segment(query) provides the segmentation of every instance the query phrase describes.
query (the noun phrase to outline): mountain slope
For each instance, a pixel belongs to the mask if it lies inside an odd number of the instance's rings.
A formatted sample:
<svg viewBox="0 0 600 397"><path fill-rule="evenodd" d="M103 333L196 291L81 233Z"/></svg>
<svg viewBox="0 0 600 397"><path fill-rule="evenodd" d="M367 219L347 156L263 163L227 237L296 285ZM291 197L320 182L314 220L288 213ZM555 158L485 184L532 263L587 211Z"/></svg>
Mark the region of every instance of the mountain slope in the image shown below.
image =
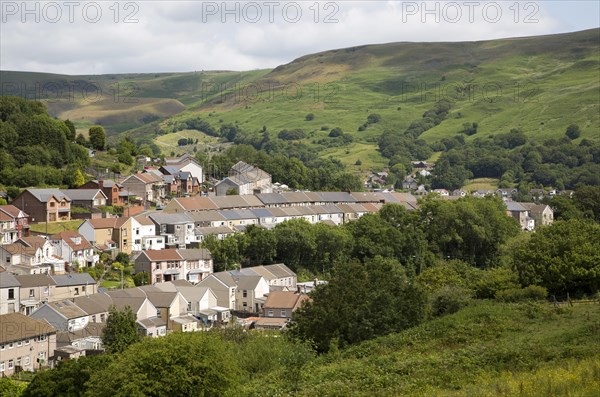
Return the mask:
<svg viewBox="0 0 600 397"><path fill-rule="evenodd" d="M125 134L137 139L154 137L164 124L199 116L205 118L217 129L223 124L234 123L247 133L258 133L264 126L273 135L284 129L303 129L307 135L301 141L309 145L323 157L334 156L350 166L360 157L365 167L380 167L388 162L377 152L376 141L384 131L403 131L441 99L451 102L452 107L446 119L420 136L430 143L461 133L464 123L479 123L478 133L467 139L507 132L520 127L533 142L562 137L567 126L573 123L581 126L582 138L600 139L600 28L578 32L544 36L461 43L394 43L353 47L304 56L270 71L234 72L200 72L176 74L91 76L63 76L2 72L2 79L18 82L38 80L57 81L93 81L112 94L116 83L122 94L116 101L113 94L92 105L83 101L54 101L48 105L51 112L60 117L72 116L81 128L97 122L106 125L109 134ZM330 145L329 130L338 126L354 140L341 145ZM358 131L372 112L381 115L381 121ZM314 117L309 122L306 117L310 112Z"/></svg>

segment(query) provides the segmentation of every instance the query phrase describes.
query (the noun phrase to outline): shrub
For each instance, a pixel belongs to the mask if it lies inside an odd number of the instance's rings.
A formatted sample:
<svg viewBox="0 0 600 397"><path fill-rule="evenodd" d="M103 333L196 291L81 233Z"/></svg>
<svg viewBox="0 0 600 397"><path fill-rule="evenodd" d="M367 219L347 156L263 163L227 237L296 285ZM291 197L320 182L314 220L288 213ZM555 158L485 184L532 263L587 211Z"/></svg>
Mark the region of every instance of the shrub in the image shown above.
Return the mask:
<svg viewBox="0 0 600 397"><path fill-rule="evenodd" d="M306 115L305 118L306 121L310 121L314 120L314 114L310 113Z"/></svg>
<svg viewBox="0 0 600 397"><path fill-rule="evenodd" d="M523 288L514 288L503 290L497 291L495 295L496 299L505 302L514 302L531 301L542 300L546 299L548 293L545 287L531 285L527 287Z"/></svg>
<svg viewBox="0 0 600 397"><path fill-rule="evenodd" d="M446 286L433 292L430 299L431 309L433 316L439 316L447 314L451 314L456 312L467 305L471 301L470 292L460 287L450 286Z"/></svg>
<svg viewBox="0 0 600 397"><path fill-rule="evenodd" d="M483 271L475 286L475 296L480 299L490 299L495 298L495 296L498 291L510 289L515 289L519 287L517 280L517 274L509 268L502 267Z"/></svg>

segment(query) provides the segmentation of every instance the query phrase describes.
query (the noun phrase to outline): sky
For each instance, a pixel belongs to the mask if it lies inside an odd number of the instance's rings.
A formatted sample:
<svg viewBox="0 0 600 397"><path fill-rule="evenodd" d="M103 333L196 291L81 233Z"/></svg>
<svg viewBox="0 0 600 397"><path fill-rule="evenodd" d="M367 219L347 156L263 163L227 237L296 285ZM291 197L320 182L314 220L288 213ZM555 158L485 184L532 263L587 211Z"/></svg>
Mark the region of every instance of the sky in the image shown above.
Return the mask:
<svg viewBox="0 0 600 397"><path fill-rule="evenodd" d="M90 1L66 0L29 2L0 0L0 69L77 75L127 73L181 72L207 70L248 70L274 68L301 56L322 51L359 45L407 41L414 42L437 41L469 41L570 32L600 27L600 1L389 1L195 1L161 0L139 1Z"/></svg>

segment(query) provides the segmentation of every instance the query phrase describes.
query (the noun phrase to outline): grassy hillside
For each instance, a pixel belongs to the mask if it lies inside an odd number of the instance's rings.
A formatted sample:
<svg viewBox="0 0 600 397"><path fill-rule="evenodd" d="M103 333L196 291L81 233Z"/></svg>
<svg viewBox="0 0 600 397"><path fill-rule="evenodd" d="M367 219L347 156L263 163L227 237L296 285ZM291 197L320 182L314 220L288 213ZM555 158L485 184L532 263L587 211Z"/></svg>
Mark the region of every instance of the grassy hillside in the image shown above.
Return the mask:
<svg viewBox="0 0 600 397"><path fill-rule="evenodd" d="M577 304L571 308L555 308L546 303L501 304L493 302L479 302L455 314L434 320L412 329L367 342L339 353L330 354L319 359L311 365L303 379L298 395L309 396L565 396L597 396L600 387L600 304Z"/></svg>
<svg viewBox="0 0 600 397"><path fill-rule="evenodd" d="M66 76L32 73L2 72L2 80L29 85L53 83L75 86L75 98L48 102L53 115L74 120L78 127L84 128L93 123L103 124L110 135L125 134L136 139L154 137L163 119L203 116L217 129L222 123L237 123L245 131L254 132L265 126L274 134L283 129L304 129L308 136L303 141L313 146L324 157L333 156L352 166L360 156L364 168L381 167L388 162L377 153L376 140L386 130L403 130L441 99L451 100L450 117L421 136L429 143L460 133L464 122L479 123L478 133L467 139L507 132L512 128L522 128L530 139L538 141L563 136L567 124L576 123L582 128L582 138L598 139L600 135L600 29L593 29L576 33L476 42L448 43L395 43L339 49L305 56L274 69L245 72L208 72L81 76ZM329 129L339 126L355 140L343 147L328 149L318 142L327 139ZM92 101L81 99L81 92L91 84L102 91L101 99ZM383 120L359 133L358 128L370 113L379 113ZM306 121L305 115L314 113L314 120Z"/></svg>

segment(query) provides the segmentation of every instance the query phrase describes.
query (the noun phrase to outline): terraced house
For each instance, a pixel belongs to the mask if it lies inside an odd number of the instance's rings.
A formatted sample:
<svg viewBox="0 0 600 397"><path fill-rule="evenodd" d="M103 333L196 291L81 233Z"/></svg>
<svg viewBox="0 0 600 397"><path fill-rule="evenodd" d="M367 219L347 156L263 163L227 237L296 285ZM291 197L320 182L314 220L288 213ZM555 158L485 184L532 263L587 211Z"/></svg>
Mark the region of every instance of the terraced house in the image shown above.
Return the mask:
<svg viewBox="0 0 600 397"><path fill-rule="evenodd" d="M18 370L36 370L48 366L49 362L53 355L56 348L56 336L57 330L45 320L37 320L24 315L20 313L12 313L0 315L0 376L11 376Z"/></svg>
<svg viewBox="0 0 600 397"><path fill-rule="evenodd" d="M0 208L0 244L7 244L15 242L19 238L29 236L29 215L13 205L2 205Z"/></svg>

